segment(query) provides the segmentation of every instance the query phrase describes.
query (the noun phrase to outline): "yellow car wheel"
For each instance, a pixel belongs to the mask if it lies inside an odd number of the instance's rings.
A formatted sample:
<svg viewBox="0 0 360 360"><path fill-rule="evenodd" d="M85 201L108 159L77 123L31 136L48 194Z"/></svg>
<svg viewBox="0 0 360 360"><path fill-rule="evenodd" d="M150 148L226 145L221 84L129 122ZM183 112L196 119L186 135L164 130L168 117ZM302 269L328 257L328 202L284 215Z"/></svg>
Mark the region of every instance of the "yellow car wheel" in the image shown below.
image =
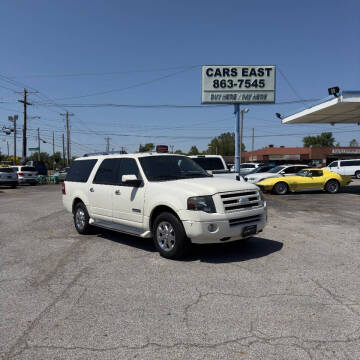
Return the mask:
<svg viewBox="0 0 360 360"><path fill-rule="evenodd" d="M328 193L333 194L337 193L339 191L340 185L338 181L334 179L332 179L328 181L327 182L325 185L325 189Z"/></svg>
<svg viewBox="0 0 360 360"><path fill-rule="evenodd" d="M288 192L289 188L287 184L285 182L281 181L277 183L276 183L273 188L273 192L276 194L280 195L284 195Z"/></svg>

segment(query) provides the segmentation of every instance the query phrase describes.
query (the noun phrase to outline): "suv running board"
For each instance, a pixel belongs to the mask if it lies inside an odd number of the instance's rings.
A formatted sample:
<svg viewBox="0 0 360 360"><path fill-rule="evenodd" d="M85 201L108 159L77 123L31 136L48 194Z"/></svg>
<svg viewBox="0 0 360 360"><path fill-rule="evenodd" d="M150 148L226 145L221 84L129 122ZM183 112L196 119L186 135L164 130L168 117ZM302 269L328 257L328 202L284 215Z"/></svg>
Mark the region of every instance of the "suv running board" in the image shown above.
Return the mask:
<svg viewBox="0 0 360 360"><path fill-rule="evenodd" d="M132 235L137 236L143 238L151 238L152 236L151 231L142 231L144 230L136 227L134 227L120 224L108 221L102 220L95 220L91 218L89 220L89 224L99 227L115 231Z"/></svg>

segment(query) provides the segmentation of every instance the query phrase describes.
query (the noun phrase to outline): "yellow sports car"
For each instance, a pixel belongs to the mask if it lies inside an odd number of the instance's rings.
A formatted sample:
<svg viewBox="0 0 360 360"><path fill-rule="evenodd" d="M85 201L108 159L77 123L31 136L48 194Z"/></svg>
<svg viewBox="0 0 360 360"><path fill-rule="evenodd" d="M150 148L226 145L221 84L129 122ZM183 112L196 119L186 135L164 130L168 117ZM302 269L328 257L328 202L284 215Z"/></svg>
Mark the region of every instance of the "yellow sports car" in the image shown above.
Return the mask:
<svg viewBox="0 0 360 360"><path fill-rule="evenodd" d="M300 170L295 176L267 178L261 181L256 184L264 191L271 191L276 194L283 195L290 191L298 191L312 189L319 189L327 191L329 193L333 194L338 192L340 187L347 185L351 182L351 176L343 176L325 169L309 169Z"/></svg>

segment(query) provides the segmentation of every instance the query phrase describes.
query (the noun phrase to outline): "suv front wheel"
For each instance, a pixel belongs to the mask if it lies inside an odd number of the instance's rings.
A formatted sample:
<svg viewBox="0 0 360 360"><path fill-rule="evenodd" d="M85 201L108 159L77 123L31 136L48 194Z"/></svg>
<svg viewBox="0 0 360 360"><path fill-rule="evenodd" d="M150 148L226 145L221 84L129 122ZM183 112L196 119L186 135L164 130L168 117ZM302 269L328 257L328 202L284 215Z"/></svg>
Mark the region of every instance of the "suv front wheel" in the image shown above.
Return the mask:
<svg viewBox="0 0 360 360"><path fill-rule="evenodd" d="M177 259L183 257L189 249L189 240L186 235L185 231L181 222L177 217L170 213L164 212L157 216L154 222L153 229L153 237L155 245L161 256L171 259Z"/></svg>
<svg viewBox="0 0 360 360"><path fill-rule="evenodd" d="M89 223L89 215L87 211L86 207L83 202L79 202L75 207L74 212L74 224L77 231L81 234L87 234L89 233L91 229L91 225Z"/></svg>

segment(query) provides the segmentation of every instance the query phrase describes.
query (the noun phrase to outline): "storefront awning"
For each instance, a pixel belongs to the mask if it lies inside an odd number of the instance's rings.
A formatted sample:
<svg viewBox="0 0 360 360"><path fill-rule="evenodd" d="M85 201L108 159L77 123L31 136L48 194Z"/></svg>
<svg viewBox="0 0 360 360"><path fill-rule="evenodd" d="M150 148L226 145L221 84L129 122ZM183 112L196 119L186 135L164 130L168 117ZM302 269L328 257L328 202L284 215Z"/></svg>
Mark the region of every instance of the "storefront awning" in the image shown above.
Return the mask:
<svg viewBox="0 0 360 360"><path fill-rule="evenodd" d="M330 124L343 123L355 123L360 124L360 91L344 91L338 97L334 97L296 113L288 116L282 119L282 124L318 123Z"/></svg>

